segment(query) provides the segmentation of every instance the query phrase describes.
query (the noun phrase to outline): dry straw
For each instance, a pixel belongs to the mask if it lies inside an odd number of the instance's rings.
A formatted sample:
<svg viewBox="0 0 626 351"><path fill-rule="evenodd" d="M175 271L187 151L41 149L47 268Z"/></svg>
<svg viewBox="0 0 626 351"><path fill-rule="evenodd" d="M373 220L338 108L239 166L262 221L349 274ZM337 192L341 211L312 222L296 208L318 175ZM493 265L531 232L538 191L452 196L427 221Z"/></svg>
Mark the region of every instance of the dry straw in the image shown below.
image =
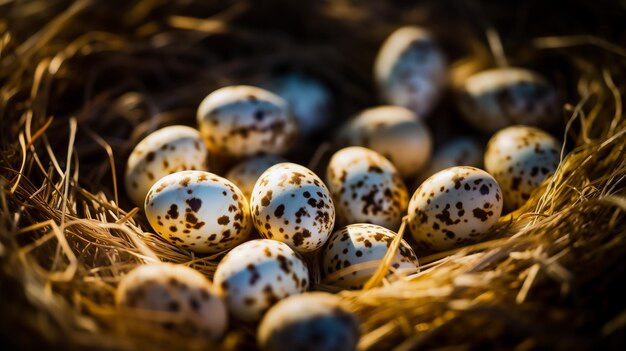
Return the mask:
<svg viewBox="0 0 626 351"><path fill-rule="evenodd" d="M207 349L208 345L150 329L126 333L123 320L113 306L113 291L122 274L139 264L162 260L189 265L211 277L221 256L197 257L150 234L142 213L128 204L119 183L126 155L139 138L160 126L176 123L192 124L195 105L213 88L236 81L254 82L278 67L306 68L330 84L339 98L337 114L371 105L370 63L382 38L397 24L435 21L444 41L474 26L448 6L428 4L418 10L371 1L356 7L349 1L322 3L231 1L92 1L0 1L0 128L2 132L0 166L0 328L10 344L24 348L48 346L89 350L164 349ZM623 115L626 53L623 47L596 36L578 35L523 39L519 56L548 70L558 65L569 75L553 77L567 86L562 93L567 100L562 161L555 175L540 188L523 208L501 219L486 242L456 250L421 257L422 270L385 279L391 261L387 259L363 290L339 293L362 320L361 349L408 349L553 348L618 348L625 340L626 208L626 120ZM225 349L254 347L254 326L235 324L219 346ZM588 27L572 19L563 19L575 34ZM597 9L611 26L610 5L600 4ZM524 14L529 6L515 3L512 12ZM312 163L321 164L323 156L318 151ZM332 287L320 284L317 289L333 291ZM546 18L556 12L546 5ZM534 22L539 29L551 20ZM480 42L469 34L466 43Z"/></svg>

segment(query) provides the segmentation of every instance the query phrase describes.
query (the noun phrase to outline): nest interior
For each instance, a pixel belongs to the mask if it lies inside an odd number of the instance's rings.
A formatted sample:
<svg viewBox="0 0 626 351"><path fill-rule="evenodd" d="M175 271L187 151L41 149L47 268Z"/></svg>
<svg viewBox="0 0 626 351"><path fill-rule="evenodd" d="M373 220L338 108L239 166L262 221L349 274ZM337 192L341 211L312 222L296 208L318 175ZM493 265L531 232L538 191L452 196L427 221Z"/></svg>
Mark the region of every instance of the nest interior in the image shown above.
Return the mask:
<svg viewBox="0 0 626 351"><path fill-rule="evenodd" d="M486 243L421 258L424 270L408 279L390 284L382 279L371 280L368 289L339 293L362 320L361 349L539 349L619 349L626 344L626 262L626 190L626 129L622 93L626 91L625 4L612 1L372 1L188 1L9 0L0 2L0 262L0 333L9 349L54 348L104 350L149 349L200 349L208 345L149 330L136 334L124 332L114 306L113 293L121 275L139 264L160 260L187 264L211 277L220 256L196 257L146 233L149 228L142 213L130 204L121 185L125 160L135 144L152 130L171 124L194 125L196 106L211 90L228 84L255 83L278 71L295 70L311 73L329 85L335 97L334 116L338 122L362 109L379 103L371 79L372 64L379 45L392 30L403 24L419 24L433 29L452 61L471 55L485 66L493 65L483 34L491 27L500 34L509 63L537 69L556 83L563 97L563 124L550 131L565 138L563 158L557 173L536 192L524 207L501 220ZM459 118L453 104L442 103L429 121L438 142L469 128ZM218 346L225 349L254 348L254 326L235 324ZM316 151L315 143L298 146L289 157L306 165Z"/></svg>

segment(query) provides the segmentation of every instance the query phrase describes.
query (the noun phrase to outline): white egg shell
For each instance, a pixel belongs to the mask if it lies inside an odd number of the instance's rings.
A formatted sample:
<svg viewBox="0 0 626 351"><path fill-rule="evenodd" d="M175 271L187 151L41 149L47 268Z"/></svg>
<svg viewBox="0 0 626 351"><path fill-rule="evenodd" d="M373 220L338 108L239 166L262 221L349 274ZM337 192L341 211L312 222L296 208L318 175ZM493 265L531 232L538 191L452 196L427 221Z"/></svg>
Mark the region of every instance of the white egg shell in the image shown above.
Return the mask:
<svg viewBox="0 0 626 351"><path fill-rule="evenodd" d="M237 319L248 322L258 321L270 307L283 298L306 291L309 285L309 275L307 266L287 244L278 241L265 239L255 239L242 244L230 251L219 263L214 276L214 283L220 293L225 299L230 312Z"/></svg>
<svg viewBox="0 0 626 351"><path fill-rule="evenodd" d="M217 90L207 96L200 104L197 114L197 120L201 134L209 150L234 157L243 157L261 154L280 154L286 152L295 140L297 133L297 125L295 119L291 116L286 102L278 96L266 90L257 87L247 86L229 86Z"/></svg>
<svg viewBox="0 0 626 351"><path fill-rule="evenodd" d="M122 278L116 291L116 303L119 309L124 312L123 320L131 328L139 326L146 328L154 326L189 336L217 340L225 333L228 323L228 316L225 304L219 296L215 293L212 285L202 274L186 266L170 264L150 264L138 266Z"/></svg>
<svg viewBox="0 0 626 351"><path fill-rule="evenodd" d="M417 179L419 183L415 185L415 189L426 179L432 175L444 169L456 166L467 166L479 168L483 167L483 160L484 150L477 140L470 137L459 137L445 144L435 152L431 160L426 169L421 172L420 177Z"/></svg>
<svg viewBox="0 0 626 351"><path fill-rule="evenodd" d="M338 351L355 351L359 338L359 323L357 318L343 306L342 299L333 294L321 292L312 292L291 296L282 300L269 310L260 323L257 333L257 342L261 350L272 351L287 351L298 350L321 351L331 350Z"/></svg>
<svg viewBox="0 0 626 351"><path fill-rule="evenodd" d="M500 187L496 181L488 172L472 167L460 166L446 169L435 174L429 178L416 190L411 199L408 210L408 223L414 238L423 248L439 251L465 245L481 240L483 236L498 220L502 211L503 201Z"/></svg>
<svg viewBox="0 0 626 351"><path fill-rule="evenodd" d="M386 39L379 52L375 62L374 73L382 98L389 104L403 106L412 110L420 117L426 117L438 101L447 82L447 64L444 55L432 35L424 29L412 26L406 26L395 31Z"/></svg>
<svg viewBox="0 0 626 351"><path fill-rule="evenodd" d="M501 130L491 137L484 157L486 170L491 173L501 186L503 191L505 208L512 210L521 206L529 199L532 192L548 177L557 169L560 159L561 143L549 134L539 129L526 126L513 126Z"/></svg>
<svg viewBox="0 0 626 351"><path fill-rule="evenodd" d="M226 173L225 177L234 183L242 192L246 197L249 200L255 184L258 179L267 169L276 164L286 162L286 160L278 156L272 155L262 155L264 156L251 157L237 164Z"/></svg>
<svg viewBox="0 0 626 351"><path fill-rule="evenodd" d="M300 135L305 137L321 130L330 122L332 102L332 96L328 88L320 81L307 75L296 73L290 73L276 77L266 84L267 88L287 101L291 111L298 124L298 130Z"/></svg>
<svg viewBox="0 0 626 351"><path fill-rule="evenodd" d="M519 124L546 127L555 123L560 117L558 110L558 98L555 90L551 84L540 74L527 69L508 67L485 70L470 76L461 88L459 104L463 117L476 128L486 133L491 133L508 126Z"/></svg>
<svg viewBox="0 0 626 351"><path fill-rule="evenodd" d="M390 230L377 225L361 223L349 225L338 230L333 233L323 251L323 273L326 278L332 278L327 283L344 288L360 289L377 270L391 243L397 234ZM419 263L418 259L408 243L402 240L392 263L392 267L396 272L405 274L418 272ZM365 263L370 263L362 268L346 274L338 274L333 280L332 275L351 266Z"/></svg>
<svg viewBox="0 0 626 351"><path fill-rule="evenodd" d="M414 176L425 166L429 159L432 151L432 138L427 128L411 110L398 106L381 106L365 110L348 122L339 132L338 139L339 144L345 146L362 146L373 150L384 156L392 162L401 176L406 177Z"/></svg>
<svg viewBox="0 0 626 351"><path fill-rule="evenodd" d="M219 252L233 247L246 240L252 228L252 223L249 211L248 203L241 191L231 182L212 173L201 171L183 171L166 176L153 185L146 198L145 207L146 216L150 224L158 234L171 243L194 252L205 254Z"/></svg>
<svg viewBox="0 0 626 351"><path fill-rule="evenodd" d="M327 183L334 201L339 223L343 225L355 223L372 223L396 230L399 226L408 204L408 195L406 187L392 163L381 155L376 152L366 148L354 146L339 150L332 156L327 168Z"/></svg>
<svg viewBox="0 0 626 351"><path fill-rule="evenodd" d="M266 170L258 180L251 195L250 206L255 227L263 237L281 241L286 243L299 252L311 252L323 246L332 231L335 220L335 208L328 190L325 185L317 175L305 167L292 163L280 163Z"/></svg>
<svg viewBox="0 0 626 351"><path fill-rule="evenodd" d="M128 196L135 205L142 206L149 189L156 181L169 174L185 170L207 170L207 163L208 151L198 131L190 127L177 125L163 128L153 132L138 143L129 156L126 167L125 176L125 186Z"/></svg>

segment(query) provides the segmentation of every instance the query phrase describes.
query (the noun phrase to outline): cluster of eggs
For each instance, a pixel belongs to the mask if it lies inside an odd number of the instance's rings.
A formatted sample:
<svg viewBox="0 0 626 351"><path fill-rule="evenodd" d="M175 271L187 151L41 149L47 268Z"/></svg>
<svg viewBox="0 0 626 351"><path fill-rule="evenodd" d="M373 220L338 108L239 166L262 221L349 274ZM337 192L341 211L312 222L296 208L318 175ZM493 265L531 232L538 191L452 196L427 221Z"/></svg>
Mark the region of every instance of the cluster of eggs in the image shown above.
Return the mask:
<svg viewBox="0 0 626 351"><path fill-rule="evenodd" d="M535 126L547 125L554 120L557 93L538 73L518 68L493 69L470 76L460 90L460 110L468 121L482 131L494 133L484 151L476 139L464 136L439 147L433 155L433 138L425 122L447 85L447 62L433 35L421 28L405 27L392 34L383 45L375 63L375 78L386 105L366 109L346 122L332 137L337 150L330 158L323 179L312 170L287 160L283 155L298 141L320 132L328 125L332 95L322 83L300 74L281 76L264 85L275 92L252 86L228 86L212 92L200 104L197 115L198 128L171 126L157 130L138 143L128 159L125 180L129 199L144 209L147 220L158 235L174 246L203 255L224 254L211 282L191 268L165 264L143 266L129 273L118 286L117 302L123 310L143 309L177 317L154 324L169 329L187 328L193 335L217 339L226 331L229 316L243 322L261 322L258 332L259 345L266 349L295 349L305 346L315 349L353 349L358 339L358 323L339 298L327 293L307 293L319 280L342 289L360 289L376 271L405 220L411 235L407 242L402 238L391 264L389 280L420 271L415 248L423 252L448 250L484 240L505 210L513 210L523 205L534 190L559 167L559 141ZM207 161L209 153L240 161L222 176L212 172ZM406 187L412 179L417 186ZM313 270L311 262L320 262Z"/></svg>

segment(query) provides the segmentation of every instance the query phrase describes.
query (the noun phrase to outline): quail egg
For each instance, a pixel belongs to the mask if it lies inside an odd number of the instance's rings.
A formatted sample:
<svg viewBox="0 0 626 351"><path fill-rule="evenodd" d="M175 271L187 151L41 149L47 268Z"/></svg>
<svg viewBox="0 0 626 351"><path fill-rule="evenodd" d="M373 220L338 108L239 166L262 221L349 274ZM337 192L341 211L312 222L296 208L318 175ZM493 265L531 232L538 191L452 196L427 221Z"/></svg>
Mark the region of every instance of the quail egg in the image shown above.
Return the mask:
<svg viewBox="0 0 626 351"><path fill-rule="evenodd" d="M447 82L447 64L444 55L432 35L425 29L413 26L405 26L392 33L383 44L375 60L374 74L381 95L385 102L394 105L404 106L412 110L421 118L427 117L441 96Z"/></svg>
<svg viewBox="0 0 626 351"><path fill-rule="evenodd" d="M503 202L500 186L490 174L475 167L459 166L443 170L431 176L416 190L410 201L408 211L408 223L413 236L420 246L430 250L440 251L472 243L481 240L486 232L496 223L502 212Z"/></svg>
<svg viewBox="0 0 626 351"><path fill-rule="evenodd" d="M367 109L348 122L340 131L338 135L339 144L345 146L362 146L373 150L384 156L392 162L402 177L408 177L416 175L428 162L432 148L432 139L426 126L422 124L413 112L400 106L381 106Z"/></svg>
<svg viewBox="0 0 626 351"><path fill-rule="evenodd" d="M335 208L327 188L318 176L305 167L292 163L281 163L271 167L264 172L255 184L250 201L254 224L261 235L266 238L285 242L299 252L310 252L319 248L325 243L333 228L335 220Z"/></svg>
<svg viewBox="0 0 626 351"><path fill-rule="evenodd" d="M146 216L150 224L158 234L171 243L186 249L205 254L219 252L233 247L247 239L252 227L248 203L241 191L230 181L208 172L200 171L182 171L166 176L153 185L146 198L145 207Z"/></svg>
<svg viewBox="0 0 626 351"><path fill-rule="evenodd" d="M380 154L367 148L352 146L337 151L331 158L327 168L327 175L328 185L337 210L338 222L342 225L365 222L380 225L393 230L397 230L408 205L408 195L406 187L392 163Z"/></svg>
<svg viewBox="0 0 626 351"><path fill-rule="evenodd" d="M350 351L355 350L359 339L359 325L357 317L344 307L341 298L333 294L321 292L313 292L291 296L279 302L270 309L260 323L257 334L258 344L261 350L274 351L287 351L298 350L321 351L331 350L340 351Z"/></svg>
<svg viewBox="0 0 626 351"><path fill-rule="evenodd" d="M508 67L485 70L470 76L465 82L461 89L460 96L460 107L463 117L476 128L486 133L491 133L508 126L519 124L546 127L555 123L559 118L557 93L553 86L539 73L521 68Z"/></svg>
<svg viewBox="0 0 626 351"><path fill-rule="evenodd" d="M208 338L214 340L219 339L226 330L228 322L228 314L224 303L219 296L215 293L212 285L202 274L186 266L170 264L150 264L138 266L122 278L116 291L116 304L119 310L124 312L123 319L130 328L141 326L148 327L154 326L192 337Z"/></svg>
<svg viewBox="0 0 626 351"><path fill-rule="evenodd" d="M208 95L200 104L197 114L197 119L200 131L205 143L210 151L234 157L244 157L262 154L281 154L287 151L295 140L297 133L297 125L295 119L291 116L286 102L278 96L261 88L249 86L229 86L217 90Z"/></svg>
<svg viewBox="0 0 626 351"><path fill-rule="evenodd" d="M309 285L309 274L307 266L287 244L278 241L265 239L256 239L244 243L231 250L219 263L214 276L214 283L220 295L224 297L230 312L237 319L248 322L258 321L270 307L283 298L306 291Z"/></svg>
<svg viewBox="0 0 626 351"><path fill-rule="evenodd" d="M560 163L560 155L561 143L549 134L539 129L527 126L518 125L503 129L494 134L490 140L484 157L486 170L494 176L501 186L503 191L505 208L512 210L521 206L529 199L532 192L548 177L554 173Z"/></svg>
<svg viewBox="0 0 626 351"><path fill-rule="evenodd" d="M397 235L395 232L377 225L361 223L349 225L338 230L333 233L323 251L323 273L326 278L337 272L357 264L372 263L368 266L337 277L328 283L344 288L357 289L361 288L376 271L392 242ZM403 239L392 262L393 269L405 273L413 273L418 271L419 264L416 255L408 244Z"/></svg>
<svg viewBox="0 0 626 351"><path fill-rule="evenodd" d="M128 158L125 175L125 185L128 196L135 205L142 206L150 187L158 180L167 175L178 171L189 170L207 170L207 163L208 151L202 140L199 132L191 127L178 125L163 128L153 132L138 143Z"/></svg>

